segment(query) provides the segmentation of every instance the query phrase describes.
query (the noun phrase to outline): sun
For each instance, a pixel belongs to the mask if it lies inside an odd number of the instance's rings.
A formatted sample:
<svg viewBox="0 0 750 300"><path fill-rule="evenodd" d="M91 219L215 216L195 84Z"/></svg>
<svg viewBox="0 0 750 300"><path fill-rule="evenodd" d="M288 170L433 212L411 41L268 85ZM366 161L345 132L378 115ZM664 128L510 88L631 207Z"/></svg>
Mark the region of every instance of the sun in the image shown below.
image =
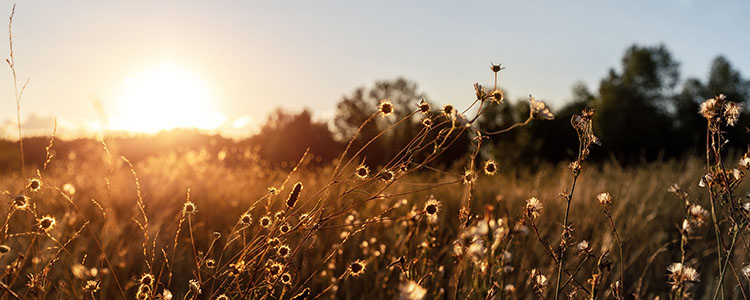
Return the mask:
<svg viewBox="0 0 750 300"><path fill-rule="evenodd" d="M215 129L225 121L226 117L216 109L216 99L204 81L189 70L165 63L145 70L125 79L116 104L116 109L109 119L109 127L114 130L121 130L135 132L150 133L177 128Z"/></svg>

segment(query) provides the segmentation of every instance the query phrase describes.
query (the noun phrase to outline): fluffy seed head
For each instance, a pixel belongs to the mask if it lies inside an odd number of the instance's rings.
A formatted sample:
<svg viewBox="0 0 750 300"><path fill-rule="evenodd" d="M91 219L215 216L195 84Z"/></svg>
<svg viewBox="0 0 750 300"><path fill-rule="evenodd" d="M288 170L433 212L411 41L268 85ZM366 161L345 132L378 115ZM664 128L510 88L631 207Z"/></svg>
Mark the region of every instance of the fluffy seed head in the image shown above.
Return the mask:
<svg viewBox="0 0 750 300"><path fill-rule="evenodd" d="M597 195L597 199L601 205L607 206L611 204L612 202L612 196L607 192L603 192Z"/></svg>
<svg viewBox="0 0 750 300"><path fill-rule="evenodd" d="M533 96L529 95L530 97L529 102L530 100L530 115L534 118L545 120L553 120L554 116L545 102L541 101L537 101Z"/></svg>
<svg viewBox="0 0 750 300"><path fill-rule="evenodd" d="M535 197L530 197L527 201L525 209L526 213L526 216L532 219L532 220L537 218L540 216L543 209L543 205L541 201Z"/></svg>
<svg viewBox="0 0 750 300"><path fill-rule="evenodd" d="M728 126L734 126L738 120L742 112L743 108L743 107L742 103L734 102L728 102L725 104L724 115L725 118Z"/></svg>

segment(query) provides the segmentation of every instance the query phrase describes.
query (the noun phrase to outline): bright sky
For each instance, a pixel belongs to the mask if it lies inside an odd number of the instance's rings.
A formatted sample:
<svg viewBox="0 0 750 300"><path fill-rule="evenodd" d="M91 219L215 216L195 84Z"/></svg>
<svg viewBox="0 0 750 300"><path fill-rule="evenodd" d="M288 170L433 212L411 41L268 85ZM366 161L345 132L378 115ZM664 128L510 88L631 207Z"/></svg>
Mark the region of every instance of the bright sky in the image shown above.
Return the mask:
<svg viewBox="0 0 750 300"><path fill-rule="evenodd" d="M706 76L710 60L723 53L746 77L750 71L750 3L740 1L325 1L25 1L17 5L14 27L17 72L21 78L32 77L22 103L22 113L28 131L51 131L50 117L57 116L62 127L72 134L98 127L97 100L110 118L110 128L148 131L174 125L185 126L200 116L194 124L232 134L251 133L275 106L291 109L312 108L320 119L332 116L337 100L357 87L400 76L416 81L434 103L466 104L473 99L473 82L491 83L490 62L503 63L502 84L514 99L531 93L557 107L569 98L572 83L584 80L593 90L609 68L617 66L626 47L633 43L649 44L664 42L681 65L682 76ZM15 106L9 69L0 73L0 132L0 136L16 138L7 130L15 121ZM12 1L0 6L0 15L11 13ZM158 121L159 113L172 109L178 112ZM7 56L7 43L0 43L0 52Z"/></svg>

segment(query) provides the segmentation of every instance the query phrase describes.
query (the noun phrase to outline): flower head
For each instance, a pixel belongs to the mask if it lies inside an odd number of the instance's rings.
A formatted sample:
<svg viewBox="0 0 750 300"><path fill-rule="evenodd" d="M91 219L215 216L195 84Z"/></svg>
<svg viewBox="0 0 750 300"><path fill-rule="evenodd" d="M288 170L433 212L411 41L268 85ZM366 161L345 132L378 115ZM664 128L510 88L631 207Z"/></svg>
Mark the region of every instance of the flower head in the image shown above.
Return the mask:
<svg viewBox="0 0 750 300"><path fill-rule="evenodd" d="M425 118L421 121L423 122L421 122L424 127L428 128L428 129L432 127L433 123L432 119L428 117Z"/></svg>
<svg viewBox="0 0 750 300"><path fill-rule="evenodd" d="M28 207L29 201L29 197L26 196L22 194L20 194L13 198L13 199L12 203L15 209L22 210L26 209Z"/></svg>
<svg viewBox="0 0 750 300"><path fill-rule="evenodd" d="M188 201L184 203L183 208L183 215L189 214L193 214L198 211L194 203L190 201Z"/></svg>
<svg viewBox="0 0 750 300"><path fill-rule="evenodd" d="M368 177L369 173L369 169L366 165L362 164L361 164L356 168L355 173L355 175L359 178L364 180L365 179Z"/></svg>
<svg viewBox="0 0 750 300"><path fill-rule="evenodd" d="M280 257L284 257L285 258L290 255L291 251L290 247L286 245L282 245L277 248L277 253Z"/></svg>
<svg viewBox="0 0 750 300"><path fill-rule="evenodd" d="M453 117L454 113L455 115L455 110L452 104L447 104L443 106L442 112L445 116L449 117Z"/></svg>
<svg viewBox="0 0 750 300"><path fill-rule="evenodd" d="M34 179L30 179L27 185L27 189L30 191L35 192L40 190L42 185L42 184L41 180L37 178L32 178Z"/></svg>
<svg viewBox="0 0 750 300"><path fill-rule="evenodd" d="M418 103L419 111L424 114L425 114L429 112L431 108L429 103L427 102L423 99L422 98L419 104Z"/></svg>
<svg viewBox="0 0 750 300"><path fill-rule="evenodd" d="M361 275L365 270L365 262L362 260L357 260L349 264L348 269L351 275L355 277Z"/></svg>
<svg viewBox="0 0 750 300"><path fill-rule="evenodd" d="M491 176L495 175L498 169L497 167L497 163L493 160L489 159L491 160L487 160L484 165L484 173L487 175Z"/></svg>
<svg viewBox="0 0 750 300"><path fill-rule="evenodd" d="M380 112L383 116L387 116L393 113L394 107L393 109L393 104L388 99L384 99L383 101L382 99L378 107Z"/></svg>
<svg viewBox="0 0 750 300"><path fill-rule="evenodd" d="M432 216L433 215L437 215L440 209L440 202L439 202L431 195L429 200L425 203L424 210L424 212L428 215Z"/></svg>
<svg viewBox="0 0 750 300"><path fill-rule="evenodd" d="M55 218L51 216L43 216L38 222L38 226L40 230L47 232L51 231L54 227L56 223L56 222Z"/></svg>
<svg viewBox="0 0 750 300"><path fill-rule="evenodd" d="M607 206L611 204L612 202L612 197L610 194L606 192L603 192L597 195L597 199L601 205Z"/></svg>
<svg viewBox="0 0 750 300"><path fill-rule="evenodd" d="M240 221L243 225L248 226L252 224L252 219L253 221L252 215L249 213L245 213L240 217Z"/></svg>
<svg viewBox="0 0 750 300"><path fill-rule="evenodd" d="M743 108L742 103L734 102L726 102L724 109L724 116L728 126L734 126L738 120L742 112Z"/></svg>
<svg viewBox="0 0 750 300"><path fill-rule="evenodd" d="M533 96L529 95L530 97L529 102L530 100L530 115L535 118L546 120L553 120L554 116L545 102L541 101L537 101Z"/></svg>
<svg viewBox="0 0 750 300"><path fill-rule="evenodd" d="M532 220L537 218L540 216L543 209L543 205L541 201L535 197L532 197L527 200L525 209L526 211L526 216L532 219Z"/></svg>
<svg viewBox="0 0 750 300"><path fill-rule="evenodd" d="M268 216L264 216L260 219L259 223L261 226L265 228L269 228L272 223L272 219Z"/></svg>

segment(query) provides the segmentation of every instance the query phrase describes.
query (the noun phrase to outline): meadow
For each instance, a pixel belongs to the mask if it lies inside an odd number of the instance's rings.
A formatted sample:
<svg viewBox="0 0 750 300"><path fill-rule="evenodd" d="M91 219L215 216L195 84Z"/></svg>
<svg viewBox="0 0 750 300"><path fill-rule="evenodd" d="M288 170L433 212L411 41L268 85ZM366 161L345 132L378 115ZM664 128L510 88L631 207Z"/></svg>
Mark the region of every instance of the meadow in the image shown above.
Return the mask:
<svg viewBox="0 0 750 300"><path fill-rule="evenodd" d="M433 114L425 101L403 119L387 119L396 108L385 99L367 122L385 118L391 122L386 132L417 115L428 123L387 165L370 166L360 154L373 140L357 149L352 141L332 164L314 164L314 155L307 152L295 163L284 168L271 166L250 150L168 152L133 163L105 141L63 157L55 157L55 138L50 138L43 164L2 174L5 213L0 262L6 267L0 281L4 299L389 299L718 299L740 298L747 294L749 269L745 264L747 203L742 182L750 164L748 156L725 158L720 128L732 123L731 103L717 96L704 104L711 142L705 160L697 157L624 167L615 162L588 165L586 157L599 143L590 124L596 113L588 108L571 118L571 130L577 130L580 144L577 159L569 163L513 170L478 156L483 141L525 125L555 118L544 103L531 98L529 119L492 133L473 126L473 120L449 105ZM463 167L439 168L430 163L462 135L471 135L472 150ZM502 105L501 93L477 85L476 116L489 105Z"/></svg>

